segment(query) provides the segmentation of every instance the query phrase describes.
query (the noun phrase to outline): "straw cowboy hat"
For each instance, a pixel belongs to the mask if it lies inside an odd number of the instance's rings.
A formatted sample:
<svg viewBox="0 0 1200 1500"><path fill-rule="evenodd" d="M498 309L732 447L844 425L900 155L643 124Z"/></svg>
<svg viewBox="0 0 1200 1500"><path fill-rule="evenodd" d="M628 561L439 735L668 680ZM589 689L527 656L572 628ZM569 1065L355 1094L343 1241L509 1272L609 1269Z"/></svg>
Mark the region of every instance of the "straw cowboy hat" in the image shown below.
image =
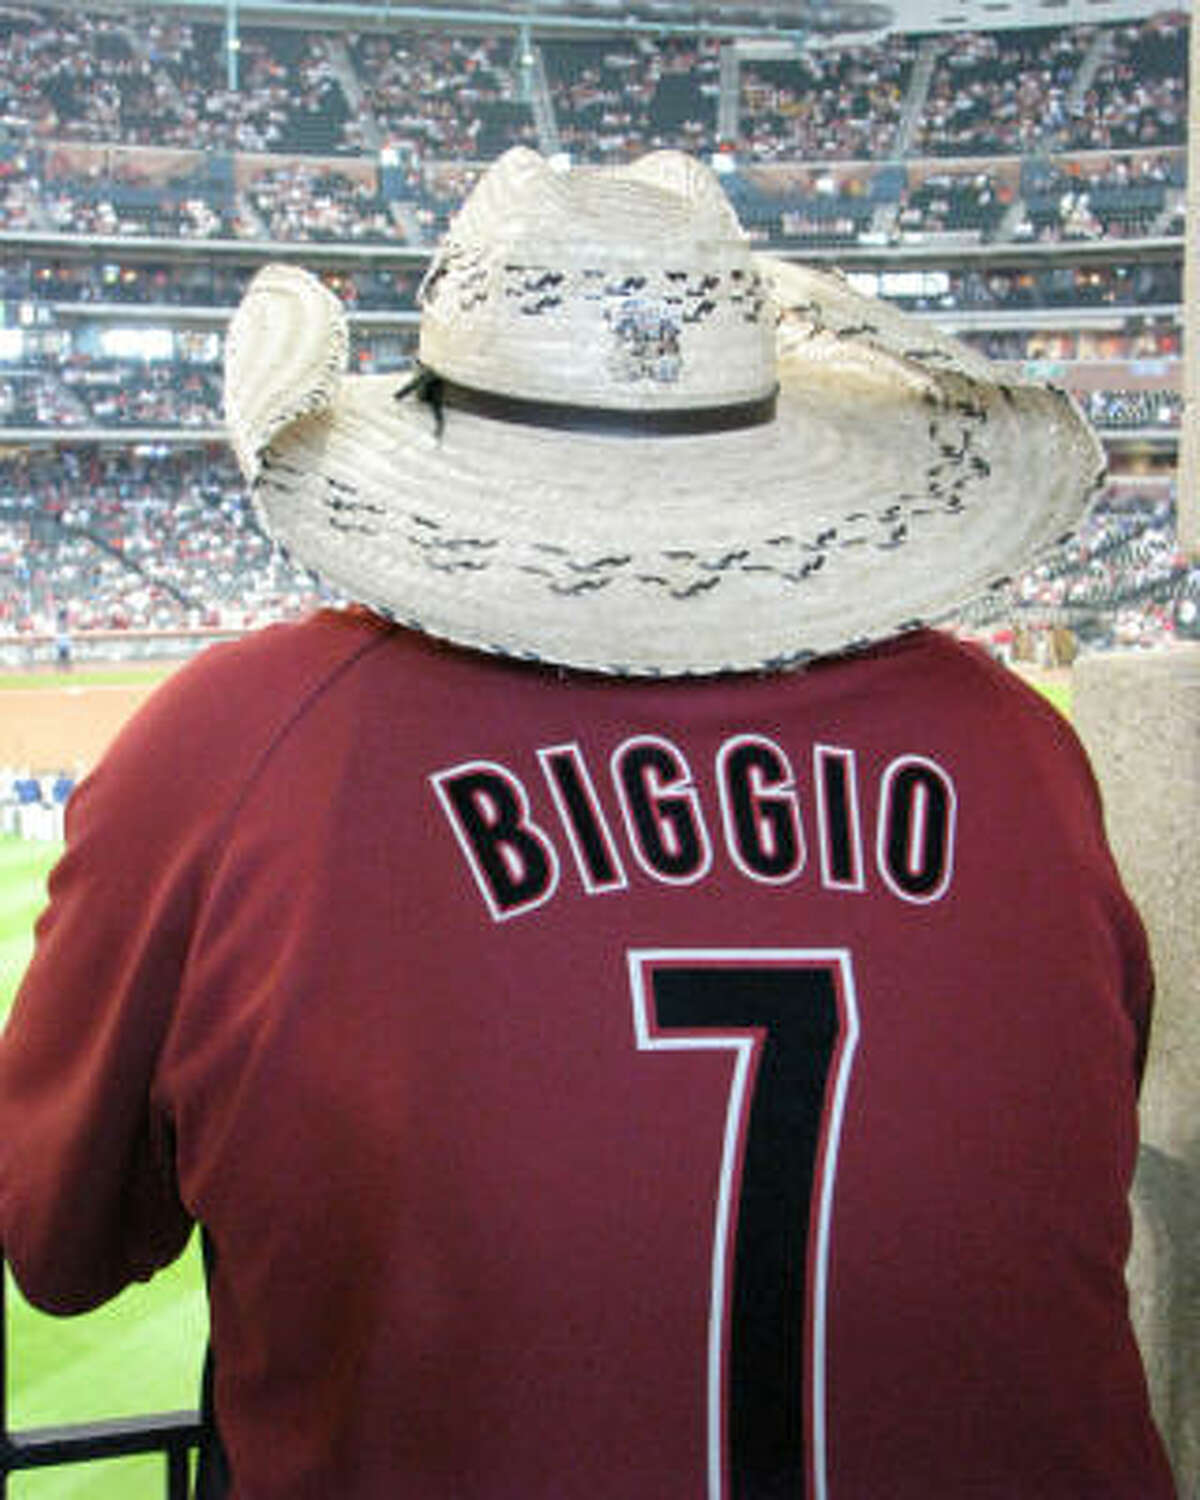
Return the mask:
<svg viewBox="0 0 1200 1500"><path fill-rule="evenodd" d="M454 221L422 284L419 366L413 377L347 375L348 323L338 300L307 272L273 264L257 274L232 322L227 346L226 407L230 437L266 529L289 554L346 594L422 631L485 651L622 674L684 674L775 667L846 649L946 615L1025 565L1074 527L1104 470L1098 441L1065 393L1004 378L966 347L852 288L841 276L755 255L713 173L679 152L656 152L626 168L554 169L534 152L518 147L488 169Z"/></svg>

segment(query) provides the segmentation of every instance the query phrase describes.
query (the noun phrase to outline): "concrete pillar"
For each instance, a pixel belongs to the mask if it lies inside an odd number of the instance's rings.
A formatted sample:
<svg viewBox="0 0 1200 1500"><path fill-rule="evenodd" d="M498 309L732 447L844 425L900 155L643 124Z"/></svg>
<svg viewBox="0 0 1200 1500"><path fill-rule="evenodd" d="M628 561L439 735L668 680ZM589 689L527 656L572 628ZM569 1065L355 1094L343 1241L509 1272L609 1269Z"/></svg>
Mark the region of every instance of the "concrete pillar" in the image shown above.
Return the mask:
<svg viewBox="0 0 1200 1500"><path fill-rule="evenodd" d="M1183 411L1181 428L1177 493L1179 546L1184 555L1200 559L1200 25L1192 24L1189 36L1189 94L1185 229L1183 328Z"/></svg>
<svg viewBox="0 0 1200 1500"><path fill-rule="evenodd" d="M1073 719L1092 759L1104 798L1110 842L1128 887L1145 920L1158 979L1155 1022L1142 1100L1142 1151L1134 1193L1134 1249L1130 1265L1131 1302L1156 1414L1175 1468L1181 1500L1200 1500L1200 645L1176 645L1159 651L1084 655L1073 671Z"/></svg>

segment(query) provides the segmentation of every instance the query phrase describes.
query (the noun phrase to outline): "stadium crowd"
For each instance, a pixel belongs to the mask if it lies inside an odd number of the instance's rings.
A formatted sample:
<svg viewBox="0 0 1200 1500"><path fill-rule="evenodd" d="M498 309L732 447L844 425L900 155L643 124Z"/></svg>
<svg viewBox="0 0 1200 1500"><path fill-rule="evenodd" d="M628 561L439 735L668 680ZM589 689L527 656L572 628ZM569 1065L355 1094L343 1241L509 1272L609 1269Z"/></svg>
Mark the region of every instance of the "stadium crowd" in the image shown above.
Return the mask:
<svg viewBox="0 0 1200 1500"><path fill-rule="evenodd" d="M62 449L4 457L0 465L0 635L55 634L63 615L73 631L178 629L188 627L248 627L300 611L318 601L320 590L272 551L249 511L238 470L221 446L211 450Z"/></svg>
<svg viewBox="0 0 1200 1500"><path fill-rule="evenodd" d="M239 31L237 87L231 87L222 25L163 14L146 23L75 7L51 12L10 10L0 26L0 114L42 138L223 151L362 155L388 142L444 159L479 159L533 136L533 115L523 77L522 42L511 32L456 36L442 31L390 31L387 36L246 26ZM1183 10L1129 24L958 33L926 38L896 34L815 48L793 58L745 63L737 98L744 127L734 145L749 159L872 159L892 155L906 103L919 104L912 146L923 155L1007 155L1047 149L1154 148L1185 142L1187 23ZM664 144L711 150L715 143L719 42L641 34L634 38L551 40L541 44L546 87L566 148L585 155L630 154ZM922 45L935 57L925 96L914 101L908 93Z"/></svg>
<svg viewBox="0 0 1200 1500"><path fill-rule="evenodd" d="M1172 12L1129 25L884 37L777 58L747 58L737 67L736 130L720 129L721 43L673 37L544 39L535 47L505 32L471 36L417 31L378 35L245 27L239 34L237 87L230 87L221 25L161 15L148 26L75 9L0 16L0 118L16 145L0 163L0 226L100 235L171 233L183 238L431 240L481 164L513 144L556 145L582 159L621 159L662 145L729 155L763 231L802 243L839 244L881 232L903 237L953 232L1051 239L1178 231L1186 115L1186 15ZM878 164L871 170L781 188L761 176L769 165L823 162ZM951 156L982 159L920 181L900 163ZM174 148L181 158L172 178L130 148ZM1002 161L1035 160L1029 182L1013 182ZM208 175L196 158L238 160L238 170ZM1053 161L1062 152L1089 153L1089 160Z"/></svg>
<svg viewBox="0 0 1200 1500"><path fill-rule="evenodd" d="M1136 490L1102 497L1075 537L1055 557L1022 577L1014 587L1020 614L1033 621L1070 623L1083 640L1107 647L1157 645L1192 626L1200 600L1200 567L1187 564L1176 550L1174 503L1167 495L1138 494Z"/></svg>
<svg viewBox="0 0 1200 1500"><path fill-rule="evenodd" d="M980 241L1005 240L1047 243L1092 239L1157 237L1180 232L1185 156L1178 150L1126 157L1062 159L1032 169L1024 183L1014 183L1011 168L985 162L933 171L905 165L801 170L747 164L728 174L727 185L749 229L761 238L813 246L910 241L951 234ZM325 241L426 245L438 238L477 174L477 167L436 163L409 170L389 197L373 163L353 172L331 160L287 158L257 168L236 191L199 182L188 172L166 188L154 186L147 164L123 158L117 171L105 157L84 171L79 158L33 148L0 166L0 228L107 237L156 235L181 239ZM688 147L704 155L703 142Z"/></svg>
<svg viewBox="0 0 1200 1500"><path fill-rule="evenodd" d="M438 236L484 162L511 144L554 144L578 159L617 160L663 145L715 157L740 218L761 242L796 250L919 243L1125 241L1180 233L1184 182L1187 15L1174 11L1133 23L873 38L769 57L748 49L731 72L718 41L675 37L529 38L515 33L364 33L242 27L235 81L218 22L32 6L0 15L0 226L17 236L0 257L0 297L19 313L20 352L0 358L0 429L137 432L162 428L206 440L220 429L219 318L236 304L264 243L386 244L411 262L341 264L322 273L354 313L412 314L423 265L418 250ZM185 447L160 452L67 446L0 459L0 634L45 634L64 610L76 628L141 629L261 621L310 602L313 588L266 552L230 462L219 450ZM934 315L1111 307L1121 318L1100 332L993 329L963 335L997 359L1054 367L1068 385L1072 365L1177 361L1181 258L1147 257L1131 246L1128 254L1024 266L878 271L872 288L909 309ZM151 305L207 313L163 350L119 355L86 341L83 319L55 311ZM1175 431L1183 405L1169 378L1159 390L1113 377L1078 395L1102 431ZM1126 514L1115 506L1066 571L1022 583L1021 608L1097 598L1096 567L1120 570ZM397 370L411 355L411 326L355 321L353 359L359 370ZM212 256L106 247L102 254L67 253L78 242L131 236L243 242L252 253ZM1161 518L1145 526L1140 556L1164 568ZM1151 634L1169 629L1170 608L1153 599L1144 609ZM62 236L60 247L19 241L42 232Z"/></svg>

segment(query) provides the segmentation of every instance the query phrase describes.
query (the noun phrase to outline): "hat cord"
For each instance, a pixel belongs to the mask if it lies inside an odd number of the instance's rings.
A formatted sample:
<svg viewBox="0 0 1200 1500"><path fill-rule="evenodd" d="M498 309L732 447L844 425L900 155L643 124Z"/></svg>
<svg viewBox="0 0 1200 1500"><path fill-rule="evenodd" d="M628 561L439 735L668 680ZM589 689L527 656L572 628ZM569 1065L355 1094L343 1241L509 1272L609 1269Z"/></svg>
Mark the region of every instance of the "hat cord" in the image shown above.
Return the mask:
<svg viewBox="0 0 1200 1500"><path fill-rule="evenodd" d="M759 398L706 407L609 409L512 396L458 384L419 362L415 374L394 394L398 401L413 395L432 410L438 438L444 433L446 407L497 421L561 430L632 437L681 435L690 436L731 431L770 423L775 418L778 386Z"/></svg>
<svg viewBox="0 0 1200 1500"><path fill-rule="evenodd" d="M428 367L418 362L414 375L394 394L397 402L415 394L416 399L429 407L433 415L436 437L441 438L445 427L444 397L445 383L443 377Z"/></svg>

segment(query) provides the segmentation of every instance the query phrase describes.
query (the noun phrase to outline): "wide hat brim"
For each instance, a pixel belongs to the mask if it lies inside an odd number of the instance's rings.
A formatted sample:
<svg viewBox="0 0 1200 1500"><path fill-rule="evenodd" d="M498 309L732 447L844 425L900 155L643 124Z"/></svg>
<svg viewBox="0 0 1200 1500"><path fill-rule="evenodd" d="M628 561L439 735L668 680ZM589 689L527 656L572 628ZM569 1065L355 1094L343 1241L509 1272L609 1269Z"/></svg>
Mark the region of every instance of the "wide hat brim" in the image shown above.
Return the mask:
<svg viewBox="0 0 1200 1500"><path fill-rule="evenodd" d="M442 421L395 376L347 376L345 317L335 298L308 273L278 265L259 274L237 312L228 347L226 398L230 432L265 528L287 552L344 594L434 636L484 651L624 675L678 675L771 668L831 654L947 617L1032 563L1076 526L1103 474L1103 450L1070 397L1052 387L997 379L993 367L950 338L851 288L842 276L760 257L779 307L777 406L772 422L739 430L686 435L635 436L566 430L448 409Z"/></svg>

